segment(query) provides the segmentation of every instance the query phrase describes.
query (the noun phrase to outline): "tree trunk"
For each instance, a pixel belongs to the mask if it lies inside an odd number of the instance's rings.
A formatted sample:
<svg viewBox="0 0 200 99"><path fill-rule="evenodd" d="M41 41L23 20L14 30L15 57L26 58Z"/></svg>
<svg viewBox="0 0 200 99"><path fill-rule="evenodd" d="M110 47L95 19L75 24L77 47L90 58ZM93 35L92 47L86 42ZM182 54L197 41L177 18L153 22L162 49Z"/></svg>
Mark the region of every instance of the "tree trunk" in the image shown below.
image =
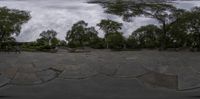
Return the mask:
<svg viewBox="0 0 200 99"><path fill-rule="evenodd" d="M197 48L199 52L200 50L200 33L198 36L198 43L197 47L199 48Z"/></svg>
<svg viewBox="0 0 200 99"><path fill-rule="evenodd" d="M109 49L109 45L110 44L106 43L106 48Z"/></svg>
<svg viewBox="0 0 200 99"><path fill-rule="evenodd" d="M3 33L0 38L0 42L1 44L5 35L5 33Z"/></svg>
<svg viewBox="0 0 200 99"><path fill-rule="evenodd" d="M123 44L123 49L127 49L127 48L126 44Z"/></svg>
<svg viewBox="0 0 200 99"><path fill-rule="evenodd" d="M3 33L0 38L0 49L3 49L4 46L3 41L5 34L6 33Z"/></svg>
<svg viewBox="0 0 200 99"><path fill-rule="evenodd" d="M166 47L167 40L167 36L166 25L164 21L163 23L163 32L162 36L161 40L162 38L161 43L161 50L165 50L167 46Z"/></svg>
<svg viewBox="0 0 200 99"><path fill-rule="evenodd" d="M48 41L50 47L52 44L51 43L51 39Z"/></svg>
<svg viewBox="0 0 200 99"><path fill-rule="evenodd" d="M109 44L106 38L105 40L106 44L106 48L109 49Z"/></svg>

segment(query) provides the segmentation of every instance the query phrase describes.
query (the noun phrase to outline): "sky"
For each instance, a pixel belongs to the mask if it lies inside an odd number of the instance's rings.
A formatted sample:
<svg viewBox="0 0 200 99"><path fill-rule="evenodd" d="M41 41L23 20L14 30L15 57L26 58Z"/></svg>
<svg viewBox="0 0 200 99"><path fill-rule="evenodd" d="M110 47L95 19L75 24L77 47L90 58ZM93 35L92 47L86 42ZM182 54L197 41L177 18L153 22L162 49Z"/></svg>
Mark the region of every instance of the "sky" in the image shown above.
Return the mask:
<svg viewBox="0 0 200 99"><path fill-rule="evenodd" d="M91 26L95 26L99 33L100 31L99 36L103 37L103 32L99 30L99 28L95 25L100 22L101 19L112 19L112 20L120 22L124 24L122 31L124 32L124 36L128 36L128 35L132 34L133 31L141 26L149 24L157 24L157 21L149 18L139 17L134 18L132 22L124 22L121 17L104 13L104 10L100 5L96 4L90 4L86 3L86 0L36 0L24 0L3 0L1 1L0 2L0 6L6 6L9 8L14 8L22 10L25 10L29 11L32 17L28 22L22 26L21 34L17 37L16 36L17 41L27 42L36 40L41 32L50 29L52 29L58 32L57 38L58 36L58 38L63 40L66 36L66 32L71 28L73 24L80 20L83 20L90 24L88 25ZM177 5L177 7L189 9L194 6L198 6L200 5L200 1L181 1L181 4L178 0L177 2L173 2Z"/></svg>

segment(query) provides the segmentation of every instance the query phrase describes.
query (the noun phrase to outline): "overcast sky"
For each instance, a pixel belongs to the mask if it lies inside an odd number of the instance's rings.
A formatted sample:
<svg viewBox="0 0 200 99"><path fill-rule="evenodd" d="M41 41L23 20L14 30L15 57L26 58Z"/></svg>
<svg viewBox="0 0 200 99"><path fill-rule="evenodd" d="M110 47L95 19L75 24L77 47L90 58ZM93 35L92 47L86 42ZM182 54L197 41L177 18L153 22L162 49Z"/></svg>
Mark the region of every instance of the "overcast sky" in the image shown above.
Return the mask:
<svg viewBox="0 0 200 99"><path fill-rule="evenodd" d="M154 20L147 18L137 17L139 18L134 18L134 22L129 23L127 22L123 22L121 18L117 16L105 14L103 8L97 4L90 4L86 3L86 0L36 0L24 0L2 0L4 1L0 1L0 6L6 6L9 8L16 8L18 9L30 11L32 18L29 22L23 25L22 32L17 39L19 41L32 41L36 40L39 36L40 33L45 30L52 29L56 30L58 33L58 38L63 39L65 38L66 32L70 29L73 24L74 23L80 20L84 20L89 23L90 26L96 26L97 23L102 19L108 19L108 18L119 22L124 23L123 30L121 30L125 33L125 37L126 36L130 34L137 28L143 25L150 24L154 24L158 23ZM183 7L187 8L187 9L200 4L200 1L194 1L186 2L188 1L184 1L180 4L176 4L177 6L182 8ZM100 36L103 36L103 32L102 34L100 30Z"/></svg>

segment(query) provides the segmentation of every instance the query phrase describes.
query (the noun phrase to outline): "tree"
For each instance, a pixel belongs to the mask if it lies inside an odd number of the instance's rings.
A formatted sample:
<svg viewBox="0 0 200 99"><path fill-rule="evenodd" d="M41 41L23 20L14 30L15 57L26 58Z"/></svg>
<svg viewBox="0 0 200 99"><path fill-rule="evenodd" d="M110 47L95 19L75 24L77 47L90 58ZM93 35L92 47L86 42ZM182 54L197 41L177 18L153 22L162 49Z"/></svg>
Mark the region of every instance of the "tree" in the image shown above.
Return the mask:
<svg viewBox="0 0 200 99"><path fill-rule="evenodd" d="M56 31L52 30L46 30L48 31L44 31L40 34L41 38L42 39L39 39L43 41L46 46L47 43L48 46L52 46L53 40L55 41L57 33Z"/></svg>
<svg viewBox="0 0 200 99"><path fill-rule="evenodd" d="M83 47L83 43L85 38L84 39L85 31L85 30L88 24L84 21L79 21L73 25L71 30L68 31L66 37L66 41L67 41L69 46L72 47L80 47L78 46Z"/></svg>
<svg viewBox="0 0 200 99"><path fill-rule="evenodd" d="M172 5L168 4L160 3L136 3L132 1L127 1L117 0L117 1L113 3L106 4L103 6L107 9L106 10L105 12L121 16L125 19L123 20L128 20L134 16L145 16L153 18L157 20L161 25L160 27L162 31L162 35L161 36L162 38L161 48L164 49L166 48L167 40L168 39L167 36L168 30L170 26L178 21L180 17L184 14L185 11L181 9L178 9Z"/></svg>
<svg viewBox="0 0 200 99"><path fill-rule="evenodd" d="M143 13L147 16L155 19L159 21L158 22L162 25L160 27L162 31L161 40L161 47L162 49L166 49L167 47L168 39L171 39L168 36L168 34L171 32L167 32L170 30L170 26L171 26L177 22L178 22L178 21L182 16L185 12L184 10L180 9L178 9L172 5L166 4L147 4L145 8Z"/></svg>
<svg viewBox="0 0 200 99"><path fill-rule="evenodd" d="M41 38L37 39L36 43L37 41L37 46L42 46L49 45L49 41L48 43L47 39L43 38Z"/></svg>
<svg viewBox="0 0 200 99"><path fill-rule="evenodd" d="M115 33L109 33L107 36L107 41L109 44L109 48L114 49L120 49L124 48L125 40L122 34L123 33L117 32L113 32Z"/></svg>
<svg viewBox="0 0 200 99"><path fill-rule="evenodd" d="M99 42L98 31L93 27L88 27L90 28L86 28L86 33L84 38L85 38L84 42L85 42L87 46L95 46L96 44L99 45L97 43Z"/></svg>
<svg viewBox="0 0 200 99"><path fill-rule="evenodd" d="M184 29L186 33L187 31L188 36L187 34L188 38L188 42L189 46L193 48L198 48L196 49L200 50L200 27L199 29L200 25L200 7L195 7L189 12L185 13L183 17L182 18L181 22L179 22L179 26L183 26L182 25L184 26L183 30Z"/></svg>
<svg viewBox="0 0 200 99"><path fill-rule="evenodd" d="M100 26L100 29L104 31L105 35L105 37L106 47L109 48L109 44L107 40L108 35L111 33L111 34L114 33L115 33L122 29L122 25L124 24L120 23L110 20L100 20L102 21L98 24L97 25L99 28Z"/></svg>
<svg viewBox="0 0 200 99"><path fill-rule="evenodd" d="M67 40L69 46L72 47L81 47L88 46L92 47L90 46L95 46L95 44L99 42L98 31L93 27L87 27L88 25L89 24L84 21L80 21L76 23L72 26L72 29L67 32L66 40Z"/></svg>
<svg viewBox="0 0 200 99"><path fill-rule="evenodd" d="M67 46L67 44L65 40L61 40L59 45L65 47L63 46Z"/></svg>
<svg viewBox="0 0 200 99"><path fill-rule="evenodd" d="M130 18L135 16L140 15L142 14L143 10L144 3L137 3L132 0L126 0L128 1L122 0L114 0L116 1L112 1L112 3L108 2L110 3L104 3L103 5L106 10L105 11L106 13L113 14L123 17L124 20L127 21L131 21Z"/></svg>
<svg viewBox="0 0 200 99"><path fill-rule="evenodd" d="M154 25L146 25L148 26L143 26L139 28L135 31L132 33L132 37L135 37L133 38L139 42L137 43L141 46L139 47L146 48L154 48L158 47L159 43L161 40L160 38L159 38L162 31L156 26Z"/></svg>
<svg viewBox="0 0 200 99"><path fill-rule="evenodd" d="M53 38L51 41L51 46L55 47L59 45L60 44L60 40L57 38Z"/></svg>
<svg viewBox="0 0 200 99"><path fill-rule="evenodd" d="M179 19L179 21L175 23L170 25L169 27L167 26L168 27L168 31L167 35L168 39L167 46L169 48L178 48L187 47L188 41L190 37L189 36L187 30L187 28L183 19Z"/></svg>
<svg viewBox="0 0 200 99"><path fill-rule="evenodd" d="M100 29L104 31L105 35L105 36L109 34L109 33L116 32L117 32L122 29L122 25L124 24L116 22L108 19L109 20L100 20L102 21L98 24L97 25L99 28L100 26Z"/></svg>
<svg viewBox="0 0 200 99"><path fill-rule="evenodd" d="M10 35L18 35L20 34L21 26L21 25L25 23L31 18L29 12L17 10L15 9L9 9L5 7L0 7L0 43L4 42L12 36Z"/></svg>
<svg viewBox="0 0 200 99"><path fill-rule="evenodd" d="M126 47L130 49L133 49L140 48L140 43L137 37L138 36L132 35L131 35L127 38L126 43Z"/></svg>
<svg viewBox="0 0 200 99"><path fill-rule="evenodd" d="M103 38L98 37L90 43L90 47L92 48L99 49L104 49L105 47L105 43Z"/></svg>

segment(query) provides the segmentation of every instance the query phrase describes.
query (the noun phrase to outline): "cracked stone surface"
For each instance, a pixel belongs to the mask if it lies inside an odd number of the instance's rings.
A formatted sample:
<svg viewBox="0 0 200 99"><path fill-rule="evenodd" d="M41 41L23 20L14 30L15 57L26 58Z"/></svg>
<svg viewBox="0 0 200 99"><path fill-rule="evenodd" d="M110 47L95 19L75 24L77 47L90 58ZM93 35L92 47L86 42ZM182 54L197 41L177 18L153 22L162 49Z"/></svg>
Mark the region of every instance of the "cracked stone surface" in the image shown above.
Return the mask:
<svg viewBox="0 0 200 99"><path fill-rule="evenodd" d="M158 86L167 88L172 89L178 89L178 80L176 75L168 75L160 73L150 71L150 72L147 73L138 77L138 79L139 79L144 82L145 82L151 86L155 87Z"/></svg>
<svg viewBox="0 0 200 99"><path fill-rule="evenodd" d="M80 79L89 77L93 75L97 74L97 72L92 66L92 64L90 67L90 64L81 64L77 65L69 65L65 66L65 68L63 72L59 77L65 79Z"/></svg>
<svg viewBox="0 0 200 99"><path fill-rule="evenodd" d="M6 77L1 74L0 75L0 87L2 87L6 85L10 82L10 79Z"/></svg>
<svg viewBox="0 0 200 99"><path fill-rule="evenodd" d="M41 81L43 82L47 82L51 80L52 80L57 77L60 73L51 69L47 69L49 70L40 71L42 72L37 72L36 74Z"/></svg>
<svg viewBox="0 0 200 99"><path fill-rule="evenodd" d="M91 52L83 53L70 53L66 50L62 50L57 53L47 53L37 52L33 53L29 52L24 52L21 54L9 53L11 54L3 53L0 54L0 86L11 85L32 85L45 84L50 81L57 79L65 80L72 79L80 80L83 79L87 79L101 75L106 76L109 78L116 78L137 79L147 84L154 86L162 87L179 90L188 90L198 88L200 87L200 53L184 52L161 52L152 50L134 51L127 51L117 52L106 50L92 50Z"/></svg>

